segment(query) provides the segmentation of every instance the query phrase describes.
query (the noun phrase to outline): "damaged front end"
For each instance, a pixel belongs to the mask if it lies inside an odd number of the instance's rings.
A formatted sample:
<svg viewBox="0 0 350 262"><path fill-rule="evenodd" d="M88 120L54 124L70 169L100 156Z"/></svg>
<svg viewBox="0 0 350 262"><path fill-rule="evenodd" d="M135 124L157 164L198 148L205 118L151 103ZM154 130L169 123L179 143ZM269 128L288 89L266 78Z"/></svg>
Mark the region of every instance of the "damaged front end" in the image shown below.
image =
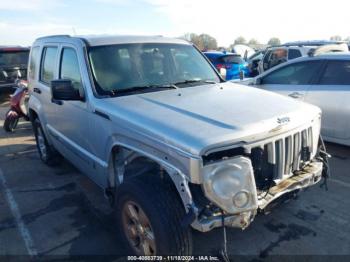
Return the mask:
<svg viewBox="0 0 350 262"><path fill-rule="evenodd" d="M212 154L203 158L202 179L203 177L202 191L204 196L209 202L201 208L196 220L192 223L192 227L204 233L217 227L226 226L244 229L251 223L257 213L266 211L275 203L290 197L302 189L318 183L322 177L326 180L329 175L328 158L323 142L318 142L319 134L315 128L309 127L255 144L246 145Z"/></svg>

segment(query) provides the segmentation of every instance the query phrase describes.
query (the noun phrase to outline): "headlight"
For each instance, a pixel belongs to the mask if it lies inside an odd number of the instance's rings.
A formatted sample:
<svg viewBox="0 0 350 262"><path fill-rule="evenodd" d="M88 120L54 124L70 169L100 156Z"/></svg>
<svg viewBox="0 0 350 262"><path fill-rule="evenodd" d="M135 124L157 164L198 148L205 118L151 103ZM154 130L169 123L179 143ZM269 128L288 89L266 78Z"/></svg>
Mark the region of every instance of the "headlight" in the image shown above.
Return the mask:
<svg viewBox="0 0 350 262"><path fill-rule="evenodd" d="M257 208L257 198L256 189L253 171L250 159L240 156L231 159L208 165L203 168L203 175L204 181L203 185L205 194L211 201L227 212L232 214Z"/></svg>

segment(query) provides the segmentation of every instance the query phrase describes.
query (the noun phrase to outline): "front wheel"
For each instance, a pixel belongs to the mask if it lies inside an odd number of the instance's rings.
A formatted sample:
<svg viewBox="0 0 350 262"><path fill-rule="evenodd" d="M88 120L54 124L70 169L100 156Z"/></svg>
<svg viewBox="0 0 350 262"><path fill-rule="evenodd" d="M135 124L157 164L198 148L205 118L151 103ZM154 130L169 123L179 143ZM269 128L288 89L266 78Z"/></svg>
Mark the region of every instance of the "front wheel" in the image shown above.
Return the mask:
<svg viewBox="0 0 350 262"><path fill-rule="evenodd" d="M17 117L6 117L6 119L5 119L3 127L6 132L13 132L17 126L19 121L19 118Z"/></svg>
<svg viewBox="0 0 350 262"><path fill-rule="evenodd" d="M118 190L117 201L117 217L122 238L124 243L127 243L130 254L141 255L190 255L192 251L192 240L191 229L188 227L185 228L181 226L181 219L185 216L185 211L174 188L170 185L162 182L155 175L149 174L150 178L133 179L129 181L125 181Z"/></svg>

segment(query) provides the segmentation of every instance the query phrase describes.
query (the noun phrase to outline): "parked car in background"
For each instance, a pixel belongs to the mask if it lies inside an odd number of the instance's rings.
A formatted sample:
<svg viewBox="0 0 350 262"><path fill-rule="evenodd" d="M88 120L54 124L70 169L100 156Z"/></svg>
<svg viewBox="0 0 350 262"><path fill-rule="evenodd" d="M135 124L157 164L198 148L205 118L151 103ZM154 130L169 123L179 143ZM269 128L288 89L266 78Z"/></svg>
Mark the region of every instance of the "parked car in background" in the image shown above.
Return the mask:
<svg viewBox="0 0 350 262"><path fill-rule="evenodd" d="M312 55L320 53L333 52L343 52L350 51L346 43L340 43L332 41L308 41L306 42L291 42L280 46L276 46L268 48L258 66L258 70L260 74L265 71L271 68L280 64L299 57Z"/></svg>
<svg viewBox="0 0 350 262"><path fill-rule="evenodd" d="M267 50L261 50L254 53L254 54L249 57L248 58L247 60L250 71L250 76L253 77L259 74L259 70L258 69L259 63L262 59L263 58L266 51Z"/></svg>
<svg viewBox="0 0 350 262"><path fill-rule="evenodd" d="M26 80L27 76L27 70L28 58L30 49L25 47L0 46L0 93L2 89L15 87L18 80Z"/></svg>
<svg viewBox="0 0 350 262"><path fill-rule="evenodd" d="M237 44L233 46L231 52L234 53L241 55L242 58L247 58L251 56L255 53L255 50L251 47L247 45L243 44Z"/></svg>
<svg viewBox="0 0 350 262"><path fill-rule="evenodd" d="M155 36L82 36L78 37L62 36L51 36L36 39L30 55L28 78L30 96L29 103L29 112L41 161L49 165L58 164L58 152L65 157L102 188L115 211L115 220L119 225L120 237L129 248L125 254L150 255L188 255L192 253L192 229L207 232L217 227L228 226L243 229L249 226L258 212L269 209L270 204L293 197L298 192L319 182L325 174L325 154L321 154L319 143L321 112L318 107L290 99L277 94L224 81L200 51L187 41Z"/></svg>
<svg viewBox="0 0 350 262"><path fill-rule="evenodd" d="M322 134L325 140L350 146L350 53L332 53L311 57L304 57L293 60L275 67L254 78L248 79L237 83L252 85L267 90L272 91L319 106L322 110Z"/></svg>
<svg viewBox="0 0 350 262"><path fill-rule="evenodd" d="M237 79L239 79L242 71L244 76L250 76L250 70L247 62L238 54L233 53L229 52L211 51L207 51L209 52L204 52L205 55L211 62L220 73L220 71L221 67L222 68L226 69L226 80Z"/></svg>

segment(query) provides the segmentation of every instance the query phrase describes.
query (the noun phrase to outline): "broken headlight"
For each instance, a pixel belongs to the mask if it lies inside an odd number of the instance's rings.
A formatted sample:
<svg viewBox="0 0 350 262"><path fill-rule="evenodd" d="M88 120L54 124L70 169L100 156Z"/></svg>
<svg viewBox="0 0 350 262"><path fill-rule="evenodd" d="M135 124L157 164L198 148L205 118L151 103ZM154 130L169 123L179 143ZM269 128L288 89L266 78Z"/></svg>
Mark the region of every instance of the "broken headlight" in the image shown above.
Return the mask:
<svg viewBox="0 0 350 262"><path fill-rule="evenodd" d="M257 208L257 196L255 183L252 165L250 159L242 156L238 156L233 158L210 164L203 167L203 184L204 192L207 198L225 211L231 214L239 213L245 211L252 210Z"/></svg>

